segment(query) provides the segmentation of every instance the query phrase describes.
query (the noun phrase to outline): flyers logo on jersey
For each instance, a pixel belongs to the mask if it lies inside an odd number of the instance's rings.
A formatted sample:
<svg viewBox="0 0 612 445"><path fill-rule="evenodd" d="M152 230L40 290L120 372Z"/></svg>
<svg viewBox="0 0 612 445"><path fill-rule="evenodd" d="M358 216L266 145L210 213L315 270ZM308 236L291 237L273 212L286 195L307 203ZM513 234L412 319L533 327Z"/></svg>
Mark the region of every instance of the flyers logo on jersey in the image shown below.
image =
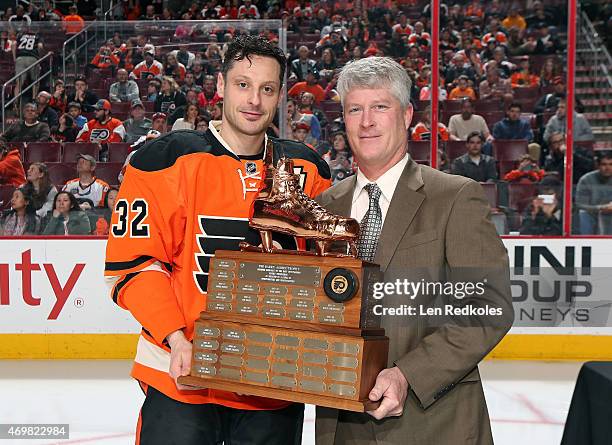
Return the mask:
<svg viewBox="0 0 612 445"><path fill-rule="evenodd" d="M91 130L90 136L90 140L93 141L103 141L107 140L110 136L110 132L108 129L104 128L96 128Z"/></svg>

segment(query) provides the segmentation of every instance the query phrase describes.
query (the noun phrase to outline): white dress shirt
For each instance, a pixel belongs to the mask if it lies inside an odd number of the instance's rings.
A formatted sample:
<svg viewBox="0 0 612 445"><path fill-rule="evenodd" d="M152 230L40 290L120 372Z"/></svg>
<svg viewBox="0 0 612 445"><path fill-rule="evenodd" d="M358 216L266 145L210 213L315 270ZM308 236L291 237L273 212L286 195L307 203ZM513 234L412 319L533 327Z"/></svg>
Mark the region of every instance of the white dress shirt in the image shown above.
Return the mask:
<svg viewBox="0 0 612 445"><path fill-rule="evenodd" d="M375 182L381 190L381 195L379 199L379 204L381 209L383 224L396 187L402 173L409 159L409 155L407 153L401 160L388 170L380 177ZM351 217L355 219L360 223L367 212L369 208L369 197L368 192L364 188L367 184L372 183L363 173L360 169L358 169L355 188L352 200Z"/></svg>

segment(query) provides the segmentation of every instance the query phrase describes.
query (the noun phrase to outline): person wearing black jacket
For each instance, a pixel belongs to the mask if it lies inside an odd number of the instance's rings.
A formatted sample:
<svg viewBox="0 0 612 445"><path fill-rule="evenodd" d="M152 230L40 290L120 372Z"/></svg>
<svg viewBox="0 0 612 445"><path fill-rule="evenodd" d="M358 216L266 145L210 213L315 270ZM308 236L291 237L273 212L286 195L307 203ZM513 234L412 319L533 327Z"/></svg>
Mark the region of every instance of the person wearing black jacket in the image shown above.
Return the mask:
<svg viewBox="0 0 612 445"><path fill-rule="evenodd" d="M169 114L173 113L178 107L185 105L187 103L185 95L180 90L177 83L172 77L166 76L162 77L161 89L155 101L154 111Z"/></svg>
<svg viewBox="0 0 612 445"><path fill-rule="evenodd" d="M97 95L88 90L88 86L86 78L83 76L77 76L74 83L75 91L67 96L67 103L76 102L80 104L82 112L91 112L95 111L94 106L98 101Z"/></svg>

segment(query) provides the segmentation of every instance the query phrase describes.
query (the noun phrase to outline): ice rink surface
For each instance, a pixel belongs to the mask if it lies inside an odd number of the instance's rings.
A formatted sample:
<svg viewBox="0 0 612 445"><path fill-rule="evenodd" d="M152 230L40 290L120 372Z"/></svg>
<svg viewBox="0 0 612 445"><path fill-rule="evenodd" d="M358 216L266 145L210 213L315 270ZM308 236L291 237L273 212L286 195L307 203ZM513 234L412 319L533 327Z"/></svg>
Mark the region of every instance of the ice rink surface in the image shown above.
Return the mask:
<svg viewBox="0 0 612 445"><path fill-rule="evenodd" d="M139 387L129 376L131 361L90 361L13 361L1 360L0 365L0 423L61 423L70 425L70 439L58 441L40 440L0 440L1 444L17 445L24 444L63 444L120 445L133 444L136 421L144 397ZM575 382L581 363L575 362L545 362L487 361L480 365L481 372L496 445L514 445L520 440L520 445L559 445ZM314 444L314 407L306 406L303 444L308 445Z"/></svg>

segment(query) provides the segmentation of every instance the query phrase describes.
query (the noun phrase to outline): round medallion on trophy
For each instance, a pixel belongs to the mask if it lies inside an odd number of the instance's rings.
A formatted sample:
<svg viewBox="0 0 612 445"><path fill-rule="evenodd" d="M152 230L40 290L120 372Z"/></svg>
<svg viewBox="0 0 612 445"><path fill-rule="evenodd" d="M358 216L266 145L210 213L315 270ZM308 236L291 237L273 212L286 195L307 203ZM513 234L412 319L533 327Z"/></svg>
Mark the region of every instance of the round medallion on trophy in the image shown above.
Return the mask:
<svg viewBox="0 0 612 445"><path fill-rule="evenodd" d="M355 274L350 270L343 268L334 268L325 276L324 283L324 290L327 296L336 302L340 303L348 301L355 295L358 288L358 280Z"/></svg>

